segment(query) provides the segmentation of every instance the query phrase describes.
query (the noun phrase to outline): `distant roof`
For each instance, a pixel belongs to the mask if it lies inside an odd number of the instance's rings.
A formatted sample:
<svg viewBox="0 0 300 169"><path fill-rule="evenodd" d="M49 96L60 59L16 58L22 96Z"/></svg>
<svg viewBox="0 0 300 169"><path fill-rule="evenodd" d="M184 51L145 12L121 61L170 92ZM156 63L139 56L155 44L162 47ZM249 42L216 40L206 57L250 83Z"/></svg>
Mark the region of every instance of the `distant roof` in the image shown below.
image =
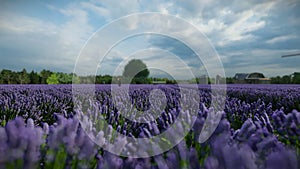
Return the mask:
<svg viewBox="0 0 300 169"><path fill-rule="evenodd" d="M248 73L236 73L234 77L235 79L240 80L244 80L248 75Z"/></svg>
<svg viewBox="0 0 300 169"><path fill-rule="evenodd" d="M270 78L266 78L262 73L256 72L252 72L254 73L236 73L234 77L236 80L241 80L250 79L248 80L254 79L267 80Z"/></svg>
<svg viewBox="0 0 300 169"><path fill-rule="evenodd" d="M249 75L245 78L248 79L261 79L266 77L261 73L256 72L248 74Z"/></svg>

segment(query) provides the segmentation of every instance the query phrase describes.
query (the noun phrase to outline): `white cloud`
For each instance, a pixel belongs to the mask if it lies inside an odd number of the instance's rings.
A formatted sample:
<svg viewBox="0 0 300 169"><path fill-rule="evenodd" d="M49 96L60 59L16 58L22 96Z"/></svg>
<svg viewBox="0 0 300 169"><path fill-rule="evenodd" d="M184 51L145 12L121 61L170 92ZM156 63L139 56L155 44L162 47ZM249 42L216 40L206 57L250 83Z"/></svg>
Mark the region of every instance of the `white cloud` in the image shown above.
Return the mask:
<svg viewBox="0 0 300 169"><path fill-rule="evenodd" d="M56 8L52 6L48 6L48 8L61 13L66 16L67 20L64 24L59 25L38 17L21 16L21 15L9 12L2 12L0 19L0 31L5 33L1 41L15 42L15 46L9 46L22 54L17 54L23 59L27 58L28 62L25 64L35 64L41 67L49 67L53 69L58 69L62 71L66 71L71 72L73 68L76 58L81 48L92 33L94 28L89 25L87 12L73 6L63 9ZM24 65L26 68L28 65Z"/></svg>
<svg viewBox="0 0 300 169"><path fill-rule="evenodd" d="M60 8L49 5L45 5L51 10L61 13L64 23L56 24L46 20L43 16L32 17L15 13L1 12L0 19L0 30L3 35L0 40L2 45L5 41L14 42L15 50L21 52L25 49L41 56L34 61L40 64L45 64L58 67L65 65L72 67L77 55L87 39L90 37L97 28L92 26L98 25L91 18L100 18L101 22L104 20L107 22L120 17L137 12L159 12L174 15L181 17L194 25L207 35L212 44L220 48L231 47L241 43L245 44L258 39L264 39L264 32L259 35L253 32L268 30L270 22L277 23L269 18L276 16L280 15L281 8L295 8L297 0L283 1L285 0L260 2L235 0L233 1L214 1L210 0L206 1L199 0L193 1L188 1L178 0L170 2L163 2L156 0L150 2L146 0L137 0L122 2L115 0L107 0L101 1L91 0L87 2L72 2L64 7ZM184 29L187 25L172 25L170 22L158 20L154 25L160 28L168 30L179 37L189 37L194 43L189 45L196 46L202 46L201 42L197 41L194 32L189 29ZM245 57L244 61L250 63L254 64L260 61L266 65L273 62L270 56L282 51L271 50L260 53L256 53L255 47L249 46L252 51L251 56ZM278 36L265 41L269 46L292 39L297 39L297 32L292 32L283 36ZM222 52L222 61L227 63L232 61L231 53L244 53L243 49L235 48ZM286 24L290 24L294 27L299 26L299 19L296 15L286 18ZM127 22L125 27L131 30L136 29L138 21L133 19ZM112 65L113 61L122 59L122 52L108 59ZM116 36L124 28L120 28L115 31L113 35L106 36ZM262 55L266 58L255 57L254 54ZM103 45L99 48L96 44L95 48L104 49ZM256 62L251 59L256 58ZM279 29L275 31L283 31ZM281 32L277 34L283 35ZM263 46L258 47L263 49Z"/></svg>
<svg viewBox="0 0 300 169"><path fill-rule="evenodd" d="M32 33L37 34L41 33L48 36L52 36L58 33L59 29L56 25L50 22L41 20L36 18L18 15L8 12L2 12L0 16L0 30L3 31L8 32L12 32L17 34L21 34Z"/></svg>
<svg viewBox="0 0 300 169"><path fill-rule="evenodd" d="M221 36L217 39L219 39L218 45L223 46L229 43L236 42L234 41L248 40L252 40L256 37L250 33L252 32L259 29L264 28L266 24L266 21L264 20L264 16L266 16L272 5L272 3L267 3L265 4L261 4L256 6L252 9L244 11L239 13L235 13L233 17L238 19L236 19L236 21L229 25L225 26L224 30L222 31Z"/></svg>
<svg viewBox="0 0 300 169"><path fill-rule="evenodd" d="M70 8L60 10L62 13L70 18L65 24L61 26L60 33L60 42L63 46L65 48L69 48L69 50L73 50L77 52L78 53L80 49L92 34L94 29L93 27L89 25L88 20L88 13L85 11L79 8L75 7L68 7Z"/></svg>
<svg viewBox="0 0 300 169"><path fill-rule="evenodd" d="M110 10L104 7L96 5L92 3L88 2L82 2L81 4L83 8L89 9L101 17L110 18L111 16L110 17L111 13Z"/></svg>
<svg viewBox="0 0 300 169"><path fill-rule="evenodd" d="M141 11L139 10L140 6L139 1L135 0L125 0L121 2L117 0L103 0L99 1L95 0L90 0L92 1L82 3L82 6L86 8L91 10L97 14L99 15L97 16L103 17L108 21L133 13Z"/></svg>
<svg viewBox="0 0 300 169"><path fill-rule="evenodd" d="M281 36L275 37L271 39L266 41L266 43L271 44L272 44L285 41L292 39L294 39L298 37L294 35L283 35L285 36Z"/></svg>
<svg viewBox="0 0 300 169"><path fill-rule="evenodd" d="M193 3L182 4L181 2L177 3L182 5L179 16L183 17L196 26L210 38L214 44L219 46L223 46L240 41L250 40L254 40L255 36L251 32L264 28L266 25L266 19L269 15L269 12L273 9L277 2L273 1L258 4L250 4L245 2L235 1L231 3L219 3L219 4L214 1L208 1L204 3L196 1L193 1ZM197 9L199 10L192 10Z"/></svg>
<svg viewBox="0 0 300 169"><path fill-rule="evenodd" d="M176 9L180 7L171 2L165 2L158 0L153 0L150 2L147 0L126 0L121 3L117 0L104 0L100 1L96 0L91 0L87 2L82 2L81 5L84 9L86 9L90 10L107 21L111 21L118 18L135 13L144 12L159 12L165 14L171 14L176 15Z"/></svg>

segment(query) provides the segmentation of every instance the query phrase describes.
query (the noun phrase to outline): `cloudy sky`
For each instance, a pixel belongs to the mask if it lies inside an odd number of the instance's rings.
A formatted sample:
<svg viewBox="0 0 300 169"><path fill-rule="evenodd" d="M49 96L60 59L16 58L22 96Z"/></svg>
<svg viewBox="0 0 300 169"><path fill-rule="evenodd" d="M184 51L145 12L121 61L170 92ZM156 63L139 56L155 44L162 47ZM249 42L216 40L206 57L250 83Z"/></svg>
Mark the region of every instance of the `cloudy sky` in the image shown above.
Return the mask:
<svg viewBox="0 0 300 169"><path fill-rule="evenodd" d="M49 69L53 71L73 72L76 60L81 50L91 37L103 27L121 17L141 12L156 12L164 14L173 15L186 21L193 25L205 35L220 57L226 76L232 76L237 72L261 72L268 76L290 74L300 70L300 57L281 58L281 55L287 54L300 53L300 0L263 1L255 0L250 1L230 0L217 1L209 0L198 0L190 1L178 0L174 1L142 0L120 1L116 0L64 1L26 1L2 0L0 7L0 69L20 70L24 68L37 71L44 69ZM182 77L186 76L183 69L178 64L182 62L196 75L206 74L201 62L187 46L175 39L168 37L146 34L148 35L133 36L124 40L114 47L105 57L98 66L98 74L120 74L122 65L132 58L142 59L150 67L156 69L165 68L170 73ZM110 29L111 36L119 33L120 29Z"/></svg>

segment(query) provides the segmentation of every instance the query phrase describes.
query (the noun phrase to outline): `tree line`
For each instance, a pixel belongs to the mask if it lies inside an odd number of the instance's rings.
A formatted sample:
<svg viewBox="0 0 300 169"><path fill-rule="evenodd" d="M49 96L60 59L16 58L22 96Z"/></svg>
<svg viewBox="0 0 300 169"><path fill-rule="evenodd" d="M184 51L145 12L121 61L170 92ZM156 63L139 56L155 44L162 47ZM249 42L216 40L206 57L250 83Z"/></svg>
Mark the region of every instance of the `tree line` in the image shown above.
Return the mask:
<svg viewBox="0 0 300 169"><path fill-rule="evenodd" d="M280 76L272 77L271 79L271 83L274 84L300 84L300 73L295 73L292 75L288 75Z"/></svg>
<svg viewBox="0 0 300 169"><path fill-rule="evenodd" d="M32 71L28 72L25 68L20 71L14 71L6 69L4 69L0 71L0 84L70 84L74 83L87 84L93 83L98 84L111 84L113 79L113 76L109 75L83 76L77 76L76 74L72 73L68 73L56 72L48 70L43 70L39 72ZM133 78L132 78L130 83L135 84L150 84L154 81L164 81L168 84L173 84L177 82L174 80L170 80L166 78L160 78L144 77L138 76ZM121 77L122 79L122 83L127 83L125 79L127 78L125 77ZM120 77L115 77L116 79Z"/></svg>
<svg viewBox="0 0 300 169"><path fill-rule="evenodd" d="M45 70L45 69L39 72L32 71L28 73L26 69L24 69L21 71L15 71L4 69L0 71L0 84L72 84L74 79L74 83L90 83L90 82L95 80L95 83L101 84L103 83L107 84L111 83L112 79L112 76L108 75L100 76L102 75L92 76L77 76L76 74L72 73L54 72L49 70Z"/></svg>
<svg viewBox="0 0 300 169"><path fill-rule="evenodd" d="M77 76L76 74L72 73L55 72L48 70L43 70L39 72L32 71L28 73L26 69L22 69L21 71L15 71L4 69L0 71L0 84L69 84L76 83L87 84L91 83L100 84L111 84L113 79L114 78L110 75L82 76ZM146 77L150 74L148 72L144 72L144 74L139 74L133 77L130 82L126 80L126 75L131 77L131 74L128 75L124 72L122 77L115 77L116 79L121 78L123 83L140 84L151 84L156 81L163 81L167 84L175 84L178 82L173 79L164 78ZM300 73L296 73L293 75L288 75L272 77L270 83L273 84L300 84ZM189 80L190 83L198 83L209 84L214 83L215 79L207 79L207 81L199 78ZM226 77L226 83L229 84L235 83L233 77Z"/></svg>

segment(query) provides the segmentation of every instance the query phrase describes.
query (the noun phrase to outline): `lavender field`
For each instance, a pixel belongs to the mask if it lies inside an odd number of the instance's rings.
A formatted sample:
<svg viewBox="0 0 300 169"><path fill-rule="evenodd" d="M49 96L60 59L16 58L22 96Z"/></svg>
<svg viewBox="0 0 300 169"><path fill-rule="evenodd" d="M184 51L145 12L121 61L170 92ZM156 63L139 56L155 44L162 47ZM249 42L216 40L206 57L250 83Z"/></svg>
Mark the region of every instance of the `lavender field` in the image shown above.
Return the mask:
<svg viewBox="0 0 300 169"><path fill-rule="evenodd" d="M195 169L199 168L210 169L296 169L300 167L300 85L228 85L226 101L221 120L213 134L205 143L199 143L198 139L206 117L215 110L211 108L211 93L210 86L199 85L199 95L200 101L195 122L192 128L182 141L173 148L162 154L146 158L133 158L114 155L94 143L87 135L76 117L79 112L75 107L72 97L72 85L0 85L0 168L71 168L83 168L138 169L142 168L165 169L188 168ZM134 85L130 87L130 100L140 110L146 110L150 105L148 97L151 90L159 89L165 93L167 101L164 111L160 112L160 116L149 123L140 123L128 120L116 109L112 101L109 85L97 85L95 98L96 102L89 106L93 108L85 110L91 112L96 111L100 113L105 121L109 124L108 133L113 136L112 128L124 135L132 137L151 137L163 132L171 126L181 112L177 85ZM98 139L106 141L106 136L100 135ZM189 112L185 112L185 116L189 116Z"/></svg>

